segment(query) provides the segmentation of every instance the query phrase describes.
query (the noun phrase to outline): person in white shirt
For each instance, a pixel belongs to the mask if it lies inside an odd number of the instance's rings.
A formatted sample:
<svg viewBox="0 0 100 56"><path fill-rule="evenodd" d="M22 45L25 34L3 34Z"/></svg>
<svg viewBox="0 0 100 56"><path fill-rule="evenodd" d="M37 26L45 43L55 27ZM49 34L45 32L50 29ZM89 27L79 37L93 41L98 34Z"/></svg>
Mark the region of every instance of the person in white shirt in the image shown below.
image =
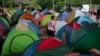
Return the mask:
<svg viewBox="0 0 100 56"><path fill-rule="evenodd" d="M55 24L56 26L55 16L51 16L51 20L47 23L47 33L49 37L54 37L55 35Z"/></svg>

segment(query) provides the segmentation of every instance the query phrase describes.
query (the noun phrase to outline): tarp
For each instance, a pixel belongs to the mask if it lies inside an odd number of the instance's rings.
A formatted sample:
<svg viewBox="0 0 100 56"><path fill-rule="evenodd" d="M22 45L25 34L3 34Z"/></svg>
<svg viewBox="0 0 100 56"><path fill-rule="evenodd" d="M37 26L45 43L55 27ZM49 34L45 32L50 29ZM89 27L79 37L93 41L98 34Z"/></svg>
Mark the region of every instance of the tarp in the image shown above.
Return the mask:
<svg viewBox="0 0 100 56"><path fill-rule="evenodd" d="M76 11L73 11L70 13L69 14L65 21L68 23L71 23L73 19L74 19L79 16L85 16L85 15L82 11L78 10L74 10Z"/></svg>
<svg viewBox="0 0 100 56"><path fill-rule="evenodd" d="M65 20L67 17L69 13L65 11L63 12L61 12L58 16L58 20Z"/></svg>
<svg viewBox="0 0 100 56"><path fill-rule="evenodd" d="M14 53L20 53L24 52L25 49L31 44L35 41L39 40L38 36L29 28L28 27L28 31L24 32L22 31L16 30L15 26L12 30L11 28L11 30L7 36L5 41L3 45L1 56L7 55L11 54L10 55Z"/></svg>
<svg viewBox="0 0 100 56"><path fill-rule="evenodd" d="M80 42L79 40L75 46L74 46L73 50L81 53L90 53L88 52L91 48L95 48L99 50L100 50L100 33L99 35L100 31L100 28L97 29L89 33L81 39L80 38Z"/></svg>

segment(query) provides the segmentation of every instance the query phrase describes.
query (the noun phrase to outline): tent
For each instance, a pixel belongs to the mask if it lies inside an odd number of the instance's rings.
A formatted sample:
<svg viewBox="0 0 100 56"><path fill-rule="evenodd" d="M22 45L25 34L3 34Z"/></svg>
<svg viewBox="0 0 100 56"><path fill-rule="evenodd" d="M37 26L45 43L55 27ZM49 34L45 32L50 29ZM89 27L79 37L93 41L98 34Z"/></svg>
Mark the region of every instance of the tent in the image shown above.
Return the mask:
<svg viewBox="0 0 100 56"><path fill-rule="evenodd" d="M58 20L65 20L67 17L69 13L65 11L61 12L58 16Z"/></svg>
<svg viewBox="0 0 100 56"><path fill-rule="evenodd" d="M6 19L7 18L1 17L0 16L0 20L2 20L8 28L10 28L10 24L9 23Z"/></svg>
<svg viewBox="0 0 100 56"><path fill-rule="evenodd" d="M27 23L30 28L38 35L42 35L42 33L38 27L30 20L23 19L18 22L20 23Z"/></svg>
<svg viewBox="0 0 100 56"><path fill-rule="evenodd" d="M31 14L35 17L37 13L37 11L35 11Z"/></svg>
<svg viewBox="0 0 100 56"><path fill-rule="evenodd" d="M6 35L6 31L2 24L0 24L0 31L1 35L0 33L0 38L5 36Z"/></svg>
<svg viewBox="0 0 100 56"><path fill-rule="evenodd" d="M46 25L48 22L49 20L50 22L52 14L48 14L43 16L42 17L41 22L41 26L46 26Z"/></svg>
<svg viewBox="0 0 100 56"><path fill-rule="evenodd" d="M37 21L40 21L41 19L41 13L39 12L37 12L35 16L34 16Z"/></svg>
<svg viewBox="0 0 100 56"><path fill-rule="evenodd" d="M4 18L8 23L10 25L11 25L11 21L9 17L7 16L9 15L3 14L5 15L0 15L0 17Z"/></svg>
<svg viewBox="0 0 100 56"><path fill-rule="evenodd" d="M68 23L71 23L73 19L74 19L79 16L85 16L85 15L82 11L78 10L74 10L76 11L73 11L70 13L69 14L65 21Z"/></svg>
<svg viewBox="0 0 100 56"><path fill-rule="evenodd" d="M73 48L74 51L77 51L81 53L89 53L89 51L91 48L95 48L99 50L100 50L100 33L99 35L100 31L100 28L98 28L89 33L85 36L83 36L83 38L79 40L75 46Z"/></svg>
<svg viewBox="0 0 100 56"><path fill-rule="evenodd" d="M38 25L38 24L34 17L30 14L28 12L24 12L19 19L20 21L20 19L24 19L31 20L37 27Z"/></svg>
<svg viewBox="0 0 100 56"><path fill-rule="evenodd" d="M44 9L41 13L42 15L46 15L49 11L48 9Z"/></svg>
<svg viewBox="0 0 100 56"><path fill-rule="evenodd" d="M9 28L1 18L0 20L0 24L2 24L2 25L6 31L7 30L9 29Z"/></svg>
<svg viewBox="0 0 100 56"><path fill-rule="evenodd" d="M24 12L20 9L16 11L11 17L12 25L17 24L18 20L23 13Z"/></svg>
<svg viewBox="0 0 100 56"><path fill-rule="evenodd" d="M29 28L28 27L28 31L23 32L23 31L16 30L15 26L14 29L13 27L7 36L5 41L3 45L1 56L10 55L18 53L22 53L27 47L35 41L39 40L38 36Z"/></svg>
<svg viewBox="0 0 100 56"><path fill-rule="evenodd" d="M77 42L78 41L85 35L88 33L85 28L78 24L74 22L69 24L68 24L64 26L58 31L56 36L62 40L66 43L70 45L71 47L75 45Z"/></svg>
<svg viewBox="0 0 100 56"><path fill-rule="evenodd" d="M57 20L56 22L55 31L56 29L55 36L59 30L65 25L68 24L64 21Z"/></svg>
<svg viewBox="0 0 100 56"><path fill-rule="evenodd" d="M37 40L39 41L36 41L27 47L25 51L24 51L22 56L32 56L32 55L36 50L37 45L41 42L41 40Z"/></svg>
<svg viewBox="0 0 100 56"><path fill-rule="evenodd" d="M83 16L78 16L80 17L76 17L72 22L76 22L82 26L86 27L85 26L87 23L87 25L90 24L94 23L89 17ZM84 24L85 24L85 25L84 26Z"/></svg>
<svg viewBox="0 0 100 56"><path fill-rule="evenodd" d="M61 41L55 38L48 38L37 42L37 44L36 43L34 44L34 43L33 44L29 46L29 48L26 49L26 51L24 52L24 56L64 56L64 55L72 52L71 49ZM29 52L32 51L30 54L28 54ZM27 53L26 51L28 51ZM33 49L32 46L33 46ZM31 49L30 48L31 48ZM30 51L29 51L30 50ZM33 51L32 50L33 50ZM59 53L59 54L58 53ZM26 54L26 55L25 55Z"/></svg>

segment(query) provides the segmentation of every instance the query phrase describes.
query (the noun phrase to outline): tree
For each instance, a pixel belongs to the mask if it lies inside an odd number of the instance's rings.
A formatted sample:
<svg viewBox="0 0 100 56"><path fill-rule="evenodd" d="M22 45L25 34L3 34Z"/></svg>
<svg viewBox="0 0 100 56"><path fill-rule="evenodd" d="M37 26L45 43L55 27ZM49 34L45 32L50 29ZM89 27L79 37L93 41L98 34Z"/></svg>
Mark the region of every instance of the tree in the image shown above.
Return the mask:
<svg viewBox="0 0 100 56"><path fill-rule="evenodd" d="M100 0L91 0L92 2L92 4L96 4L99 5L99 9L100 7Z"/></svg>

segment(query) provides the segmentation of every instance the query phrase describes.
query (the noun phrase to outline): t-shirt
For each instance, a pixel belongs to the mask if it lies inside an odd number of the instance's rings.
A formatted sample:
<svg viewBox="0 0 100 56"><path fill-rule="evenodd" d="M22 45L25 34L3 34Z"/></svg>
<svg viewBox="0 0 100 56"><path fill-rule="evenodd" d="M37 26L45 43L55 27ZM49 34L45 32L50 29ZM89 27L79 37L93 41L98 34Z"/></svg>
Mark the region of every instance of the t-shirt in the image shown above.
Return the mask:
<svg viewBox="0 0 100 56"><path fill-rule="evenodd" d="M50 20L48 23L48 30L50 30L54 31L55 25L56 25L56 21L54 20ZM53 26L54 26L54 27L53 28Z"/></svg>

